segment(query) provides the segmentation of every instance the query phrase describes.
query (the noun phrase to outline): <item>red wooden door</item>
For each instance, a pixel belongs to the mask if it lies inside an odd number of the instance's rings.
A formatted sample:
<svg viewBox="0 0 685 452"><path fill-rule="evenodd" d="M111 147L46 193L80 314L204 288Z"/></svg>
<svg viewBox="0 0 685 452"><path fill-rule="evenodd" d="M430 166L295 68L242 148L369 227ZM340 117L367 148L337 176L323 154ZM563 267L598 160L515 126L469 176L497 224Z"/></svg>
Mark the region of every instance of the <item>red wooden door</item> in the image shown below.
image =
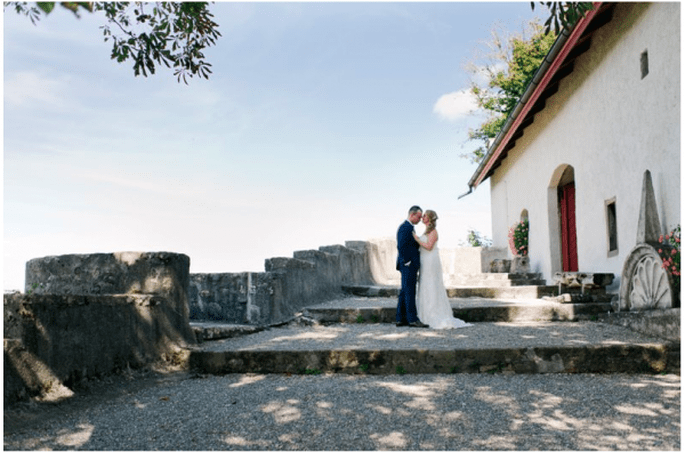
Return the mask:
<svg viewBox="0 0 685 452"><path fill-rule="evenodd" d="M560 188L561 233L562 243L562 265L563 271L572 272L578 272L578 266L576 229L575 208L575 183L570 183Z"/></svg>

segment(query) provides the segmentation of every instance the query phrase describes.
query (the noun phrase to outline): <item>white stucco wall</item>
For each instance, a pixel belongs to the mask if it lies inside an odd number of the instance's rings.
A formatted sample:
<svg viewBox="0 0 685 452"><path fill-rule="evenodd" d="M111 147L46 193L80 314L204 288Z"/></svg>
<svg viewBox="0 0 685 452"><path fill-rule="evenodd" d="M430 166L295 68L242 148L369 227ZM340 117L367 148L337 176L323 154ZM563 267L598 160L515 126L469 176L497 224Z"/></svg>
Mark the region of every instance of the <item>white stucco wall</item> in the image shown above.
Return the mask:
<svg viewBox="0 0 685 452"><path fill-rule="evenodd" d="M574 72L561 81L558 92L548 99L546 108L539 113L491 178L493 246L507 247L508 228L519 220L523 209L528 209L530 224L529 247L532 270L541 272L548 281L561 266L556 234L556 188L550 188L555 174L564 165L571 165L575 170L578 258L580 271L611 272L616 275L615 284L609 289L617 290L624 261L636 243L643 172L650 169L663 233L680 223L680 3L655 3L651 4L619 3L615 9L613 20L593 34L591 49L576 59ZM606 232L605 201L616 197L618 231L618 254L609 258ZM641 75L641 53L648 51L649 73L644 79Z"/></svg>

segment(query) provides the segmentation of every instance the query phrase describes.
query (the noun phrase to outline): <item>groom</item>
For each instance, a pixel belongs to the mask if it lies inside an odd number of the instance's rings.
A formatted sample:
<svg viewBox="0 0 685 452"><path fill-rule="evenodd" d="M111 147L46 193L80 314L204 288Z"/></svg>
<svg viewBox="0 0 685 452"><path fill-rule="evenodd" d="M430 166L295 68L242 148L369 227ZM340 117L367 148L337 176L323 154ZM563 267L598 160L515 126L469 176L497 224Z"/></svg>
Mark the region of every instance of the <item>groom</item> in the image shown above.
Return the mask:
<svg viewBox="0 0 685 452"><path fill-rule="evenodd" d="M418 206L412 206L409 211L407 219L400 226L397 233L397 241L398 255L396 268L401 272L401 288L397 305L396 320L396 326L428 327L417 318L416 300L416 293L417 275L420 265L419 245L413 237L414 227L422 218L422 209Z"/></svg>

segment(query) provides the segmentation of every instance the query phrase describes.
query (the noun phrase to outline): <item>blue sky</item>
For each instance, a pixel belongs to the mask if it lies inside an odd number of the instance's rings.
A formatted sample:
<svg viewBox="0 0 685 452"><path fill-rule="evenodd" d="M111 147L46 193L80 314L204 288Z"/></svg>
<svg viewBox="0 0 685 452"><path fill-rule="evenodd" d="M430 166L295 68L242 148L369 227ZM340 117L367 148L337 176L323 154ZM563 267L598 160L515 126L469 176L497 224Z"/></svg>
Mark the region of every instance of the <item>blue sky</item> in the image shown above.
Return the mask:
<svg viewBox="0 0 685 452"><path fill-rule="evenodd" d="M467 89L470 76L464 67L498 24L515 33L533 16L529 2L477 3L446 2L436 3L219 3L211 6L223 36L205 54L214 67L210 80L192 79L188 85L178 84L171 71L163 70L147 78L134 76L130 63L118 64L109 58L111 47L102 40L100 15L83 14L81 20L59 8L36 25L9 10L4 13L4 157L4 290L23 290L25 262L31 259L51 255L125 251L171 251L189 255L192 272L264 271L264 259L353 240L391 237L413 203L438 211L441 248L453 248L465 240L469 226L491 237L488 183L459 201L476 166L460 156L476 146L466 141L468 128L476 126L480 119L469 114L469 96L454 94Z"/></svg>

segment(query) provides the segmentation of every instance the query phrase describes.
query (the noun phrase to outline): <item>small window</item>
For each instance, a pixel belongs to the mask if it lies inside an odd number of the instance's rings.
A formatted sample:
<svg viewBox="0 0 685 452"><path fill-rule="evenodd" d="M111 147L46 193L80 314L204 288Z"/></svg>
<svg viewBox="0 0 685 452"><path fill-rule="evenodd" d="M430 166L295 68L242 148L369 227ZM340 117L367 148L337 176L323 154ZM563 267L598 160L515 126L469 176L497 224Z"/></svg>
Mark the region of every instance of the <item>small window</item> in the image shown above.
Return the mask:
<svg viewBox="0 0 685 452"><path fill-rule="evenodd" d="M607 238L608 250L608 257L612 257L618 255L618 241L617 228L616 205L616 199L613 198L605 202L606 209Z"/></svg>
<svg viewBox="0 0 685 452"><path fill-rule="evenodd" d="M521 213L520 220L523 221L527 221L529 216L528 211L527 209L523 209Z"/></svg>
<svg viewBox="0 0 685 452"><path fill-rule="evenodd" d="M643 79L648 75L649 71L648 51L646 49L641 55L640 59L641 73L641 78Z"/></svg>

